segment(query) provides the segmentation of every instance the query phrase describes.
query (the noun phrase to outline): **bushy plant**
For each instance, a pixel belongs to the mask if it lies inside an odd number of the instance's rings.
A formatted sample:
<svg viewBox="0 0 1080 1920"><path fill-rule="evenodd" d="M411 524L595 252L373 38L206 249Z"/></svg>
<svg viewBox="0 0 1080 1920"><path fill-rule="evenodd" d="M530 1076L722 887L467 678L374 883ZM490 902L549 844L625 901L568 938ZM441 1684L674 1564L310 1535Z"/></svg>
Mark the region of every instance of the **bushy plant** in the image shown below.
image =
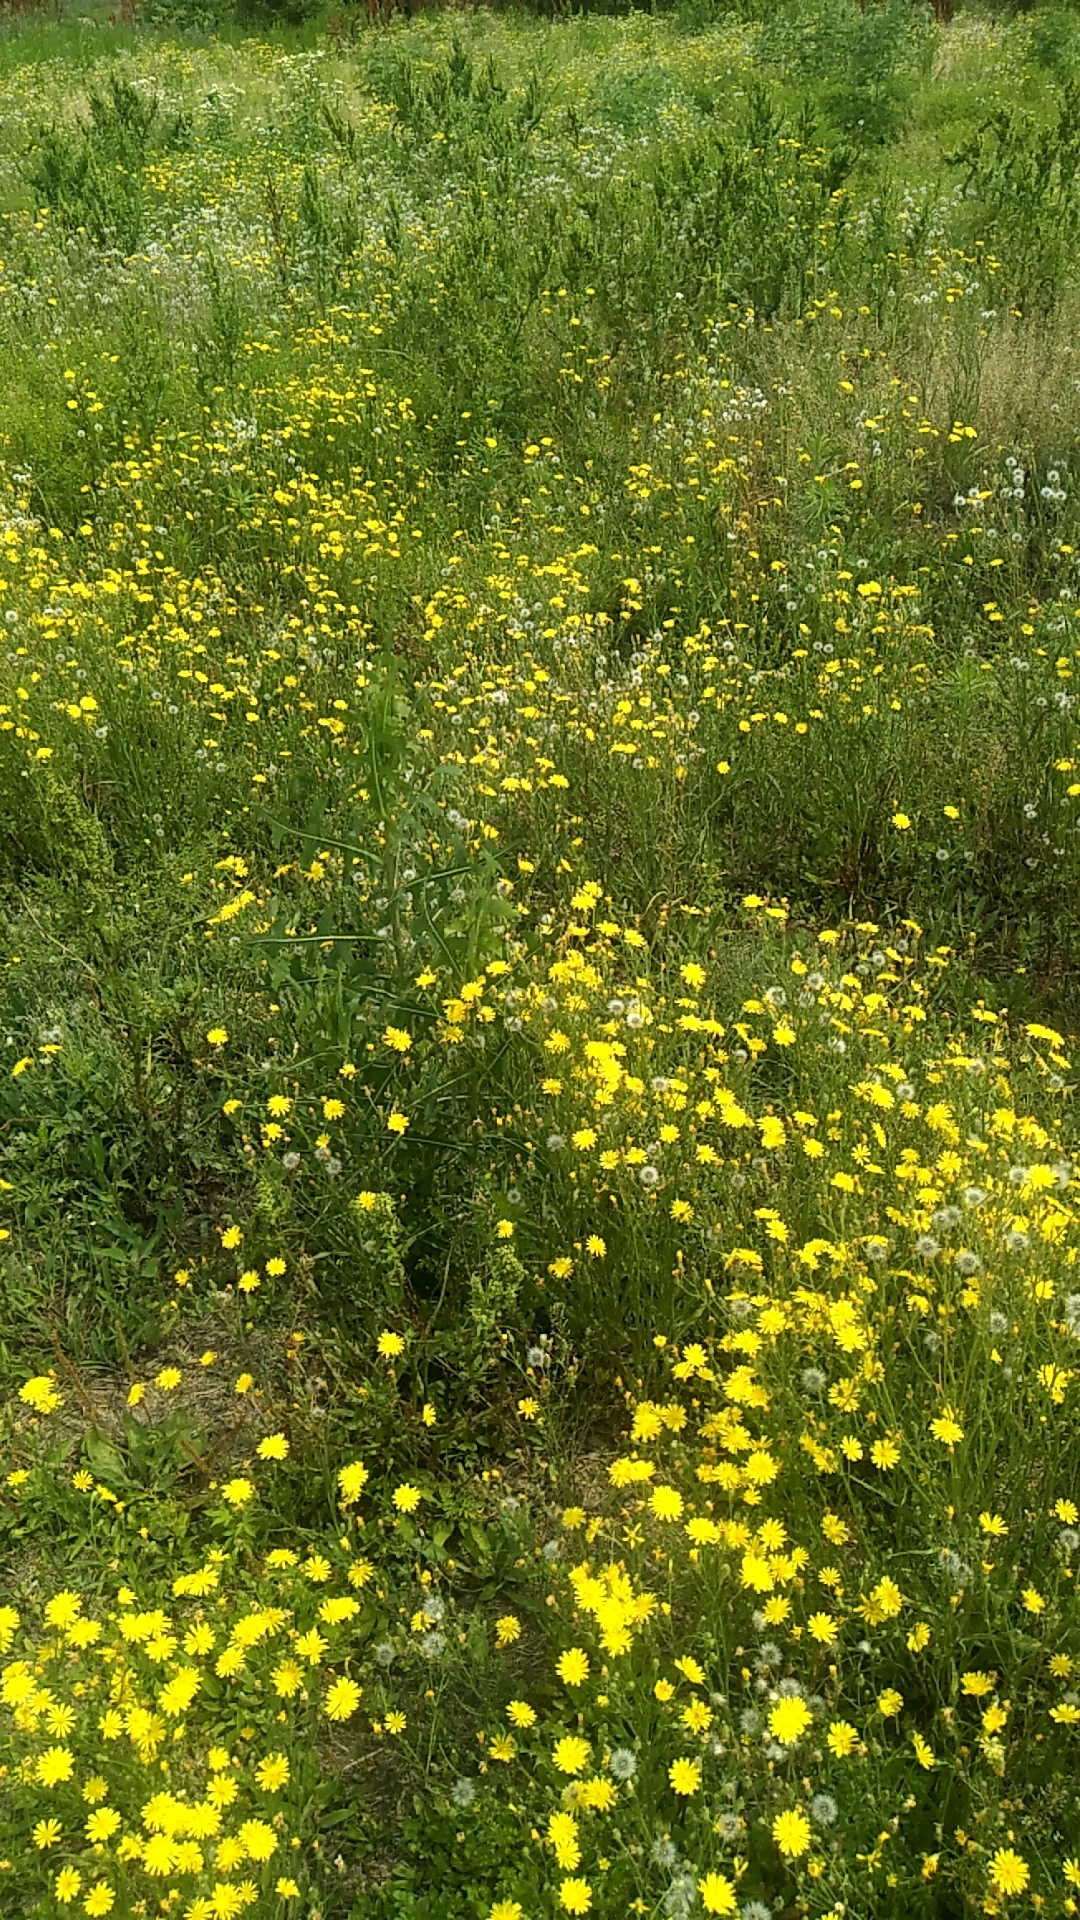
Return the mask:
<svg viewBox="0 0 1080 1920"><path fill-rule="evenodd" d="M117 247L129 254L136 250L143 232L143 168L153 147L173 148L186 140L189 126L184 114L165 114L157 97L143 94L128 79L111 74L105 88L87 93L88 116L74 128L60 120L41 126L22 166L22 176L38 204L49 208L69 230L85 232L95 244Z"/></svg>
<svg viewBox="0 0 1080 1920"><path fill-rule="evenodd" d="M845 4L824 9L813 4L787 4L768 11L763 19L760 45L762 57L780 67L789 78L820 86L827 111L838 129L859 145L871 146L895 140L908 112L917 73L932 46L933 26L927 12L893 0L870 0L867 5Z"/></svg>
<svg viewBox="0 0 1080 1920"><path fill-rule="evenodd" d="M1075 115L1061 21L847 3L612 16L340 19L197 44L194 17L142 33L14 27L3 42L5 224L0 279L0 1744L3 1914L434 1920L735 1913L743 1920L1073 1911L1080 1887L1075 1738L1075 1027L1080 865Z"/></svg>
<svg viewBox="0 0 1080 1920"><path fill-rule="evenodd" d="M955 157L955 164L964 167L963 191L979 204L990 223L1010 222L1011 294L1016 303L1043 313L1051 311L1068 283L1077 221L1080 156L1076 134L1076 111L1080 96L1080 82L1066 81L1055 103L1055 116L1043 123L1022 109L1004 106L992 113Z"/></svg>

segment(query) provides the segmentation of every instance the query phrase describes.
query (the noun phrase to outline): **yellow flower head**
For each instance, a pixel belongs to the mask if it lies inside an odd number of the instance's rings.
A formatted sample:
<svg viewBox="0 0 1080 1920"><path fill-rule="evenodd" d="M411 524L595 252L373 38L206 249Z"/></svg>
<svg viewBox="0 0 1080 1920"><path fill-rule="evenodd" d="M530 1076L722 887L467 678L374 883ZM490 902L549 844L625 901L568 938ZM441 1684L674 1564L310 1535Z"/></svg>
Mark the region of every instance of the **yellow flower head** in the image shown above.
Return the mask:
<svg viewBox="0 0 1080 1920"><path fill-rule="evenodd" d="M769 1714L768 1724L770 1733L781 1745L792 1745L798 1740L812 1723L813 1716L805 1701L798 1696L785 1696L778 1701Z"/></svg>
<svg viewBox="0 0 1080 1920"><path fill-rule="evenodd" d="M590 1911L592 1904L592 1895L590 1886L583 1878L567 1877L561 1883L559 1893L560 1905L565 1912L575 1916L585 1915Z"/></svg>
<svg viewBox="0 0 1080 1920"><path fill-rule="evenodd" d="M338 1471L338 1484L341 1506L346 1507L354 1504L358 1501L369 1478L369 1472L361 1460L350 1464Z"/></svg>
<svg viewBox="0 0 1080 1920"><path fill-rule="evenodd" d="M62 1397L57 1393L51 1376L35 1376L25 1382L19 1391L19 1398L39 1414L46 1415L57 1409L62 1403Z"/></svg>
<svg viewBox="0 0 1080 1920"><path fill-rule="evenodd" d="M348 1719L356 1710L360 1702L362 1690L352 1679L346 1676L335 1680L328 1689L323 1702L328 1718L337 1721Z"/></svg>
<svg viewBox="0 0 1080 1920"><path fill-rule="evenodd" d="M990 1881L994 1891L1003 1896L1023 1893L1030 1882L1030 1870L1024 1859L1010 1847L997 1849L990 1861Z"/></svg>
<svg viewBox="0 0 1080 1920"><path fill-rule="evenodd" d="M267 1755L256 1765L255 1776L258 1785L264 1792L278 1792L290 1780L290 1763L284 1754L276 1752Z"/></svg>
<svg viewBox="0 0 1080 1920"><path fill-rule="evenodd" d="M572 1648L562 1654L556 1664L556 1671L560 1679L566 1684L573 1687L581 1686L589 1676L589 1662L587 1654L581 1648Z"/></svg>
<svg viewBox="0 0 1080 1920"><path fill-rule="evenodd" d="M702 1774L701 1764L696 1760L680 1757L671 1764L668 1773L669 1782L674 1792L681 1797L690 1797L700 1789Z"/></svg>
<svg viewBox="0 0 1080 1920"><path fill-rule="evenodd" d="M796 1809L783 1811L773 1819L771 1829L772 1835L781 1854L788 1858L799 1858L809 1849L811 1838L811 1824L802 1812Z"/></svg>
<svg viewBox="0 0 1080 1920"><path fill-rule="evenodd" d="M552 1754L553 1763L557 1771L570 1775L576 1775L583 1771L588 1762L591 1749L589 1742L580 1736L568 1735L561 1738L557 1741Z"/></svg>
<svg viewBox="0 0 1080 1920"><path fill-rule="evenodd" d="M704 1910L708 1914L724 1915L734 1913L736 1909L736 1897L734 1885L726 1876L718 1872L710 1872L697 1883Z"/></svg>

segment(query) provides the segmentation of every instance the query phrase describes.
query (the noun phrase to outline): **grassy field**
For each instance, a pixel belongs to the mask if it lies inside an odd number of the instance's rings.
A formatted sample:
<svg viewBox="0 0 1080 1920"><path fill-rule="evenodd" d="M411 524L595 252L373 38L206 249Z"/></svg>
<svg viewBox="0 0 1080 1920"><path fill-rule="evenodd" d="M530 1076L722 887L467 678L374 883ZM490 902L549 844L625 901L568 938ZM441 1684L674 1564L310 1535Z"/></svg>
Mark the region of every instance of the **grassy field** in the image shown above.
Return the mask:
<svg viewBox="0 0 1080 1920"><path fill-rule="evenodd" d="M1071 1041L1080 999L1080 21L1070 10L932 19L903 0L786 0L752 17L705 3L619 17L442 13L387 28L237 28L165 0L136 34L106 19L0 28L0 1916L278 1920L962 1919L975 1914L1075 1914L1080 1896L1080 1277Z"/></svg>

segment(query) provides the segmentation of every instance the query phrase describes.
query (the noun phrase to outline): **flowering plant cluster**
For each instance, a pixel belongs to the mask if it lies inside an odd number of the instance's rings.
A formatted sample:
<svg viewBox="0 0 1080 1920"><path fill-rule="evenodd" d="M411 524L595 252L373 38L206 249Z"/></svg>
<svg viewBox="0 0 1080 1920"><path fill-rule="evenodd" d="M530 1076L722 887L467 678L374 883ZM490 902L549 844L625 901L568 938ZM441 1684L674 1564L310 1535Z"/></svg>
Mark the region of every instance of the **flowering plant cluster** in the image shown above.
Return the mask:
<svg viewBox="0 0 1080 1920"><path fill-rule="evenodd" d="M205 39L187 0L158 0L139 27L7 22L0 71L0 1908L1 1920L697 1920L953 1920L969 1913L1075 1915L1079 1901L1080 1250L1074 1072L1080 868L1080 396L1073 333L1080 228L1079 39L1061 10L930 22L922 8L841 0L539 21L452 11L393 32Z"/></svg>

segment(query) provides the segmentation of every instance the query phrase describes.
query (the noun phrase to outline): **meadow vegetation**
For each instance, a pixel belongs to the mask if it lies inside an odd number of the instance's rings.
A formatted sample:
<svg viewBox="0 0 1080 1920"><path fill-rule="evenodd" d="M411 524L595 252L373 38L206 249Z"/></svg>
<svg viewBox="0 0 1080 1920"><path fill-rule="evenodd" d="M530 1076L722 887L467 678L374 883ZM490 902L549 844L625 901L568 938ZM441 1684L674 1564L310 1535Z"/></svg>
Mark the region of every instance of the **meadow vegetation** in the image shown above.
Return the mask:
<svg viewBox="0 0 1080 1920"><path fill-rule="evenodd" d="M203 1920L596 1920L1075 1914L1080 1896L1080 1277L1072 1043L1080 959L1080 27L1068 9L933 18L905 0L810 0L613 15L439 14L379 29L158 0L139 27L17 21L0 38L0 1915Z"/></svg>

